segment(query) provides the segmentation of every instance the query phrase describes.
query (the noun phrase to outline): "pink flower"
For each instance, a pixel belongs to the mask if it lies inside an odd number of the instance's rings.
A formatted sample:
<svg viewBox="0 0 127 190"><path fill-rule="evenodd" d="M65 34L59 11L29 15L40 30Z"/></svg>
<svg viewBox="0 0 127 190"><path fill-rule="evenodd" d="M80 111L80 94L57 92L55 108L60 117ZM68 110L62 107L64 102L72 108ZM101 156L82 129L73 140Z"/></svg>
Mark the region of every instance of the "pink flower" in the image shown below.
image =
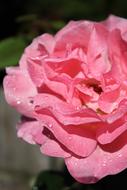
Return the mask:
<svg viewBox="0 0 127 190"><path fill-rule="evenodd" d="M41 152L47 155L52 156L60 157L64 158L67 167L72 176L78 181L82 183L93 183L105 176L115 174L127 168L127 20L111 15L108 19L102 22L80 21L72 21L68 24L54 36L47 34L37 37L25 50L18 67L7 68L7 75L4 80L4 89L7 102L19 111L23 116L21 121L18 125L18 136L30 143L40 145Z"/></svg>

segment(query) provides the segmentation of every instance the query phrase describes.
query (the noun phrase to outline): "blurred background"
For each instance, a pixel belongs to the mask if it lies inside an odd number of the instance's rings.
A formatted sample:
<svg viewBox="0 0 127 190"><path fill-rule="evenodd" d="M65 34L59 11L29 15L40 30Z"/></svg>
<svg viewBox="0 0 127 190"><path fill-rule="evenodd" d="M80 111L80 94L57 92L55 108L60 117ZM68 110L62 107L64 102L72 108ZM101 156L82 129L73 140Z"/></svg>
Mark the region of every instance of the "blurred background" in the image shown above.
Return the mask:
<svg viewBox="0 0 127 190"><path fill-rule="evenodd" d="M7 105L4 99L2 85L3 78L5 74L5 66L14 65L18 64L18 61L23 51L24 47L28 45L34 37L46 32L47 33L51 33L53 34L61 28L70 20L77 20L84 19L93 20L97 21L105 19L109 14L114 14L123 17L127 18L127 0L60 0L10 0L0 0L0 190L29 190L38 172L49 169L61 171L62 165L62 161L59 159L49 158L41 154L38 147L30 145L22 141L16 137L16 131L15 126L20 116L11 108ZM116 186L120 188L122 183L125 189L127 187L126 180L127 176L127 172L125 171L115 176L111 176L107 177L99 182L95 185L88 185L80 187L80 189L88 190L97 189L95 190L104 189L102 190L112 189Z"/></svg>

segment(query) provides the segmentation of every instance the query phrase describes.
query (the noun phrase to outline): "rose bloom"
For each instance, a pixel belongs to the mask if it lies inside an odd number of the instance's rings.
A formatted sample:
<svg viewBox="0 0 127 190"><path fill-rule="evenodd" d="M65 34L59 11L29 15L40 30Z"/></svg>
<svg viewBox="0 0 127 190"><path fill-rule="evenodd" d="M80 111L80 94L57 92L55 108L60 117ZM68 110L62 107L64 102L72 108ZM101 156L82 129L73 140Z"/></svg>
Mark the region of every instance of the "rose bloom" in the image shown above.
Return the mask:
<svg viewBox="0 0 127 190"><path fill-rule="evenodd" d="M7 75L4 80L4 91L7 102L22 114L21 120L17 126L18 137L22 138L29 143L39 145L42 153L51 156L63 158L70 174L78 181L82 183L94 183L105 176L115 174L121 171L127 167L127 20L114 16L110 16L104 21L100 22L84 21L71 21L55 35L44 34L34 39L32 43L25 50L20 60L18 67L11 67L7 68Z"/></svg>

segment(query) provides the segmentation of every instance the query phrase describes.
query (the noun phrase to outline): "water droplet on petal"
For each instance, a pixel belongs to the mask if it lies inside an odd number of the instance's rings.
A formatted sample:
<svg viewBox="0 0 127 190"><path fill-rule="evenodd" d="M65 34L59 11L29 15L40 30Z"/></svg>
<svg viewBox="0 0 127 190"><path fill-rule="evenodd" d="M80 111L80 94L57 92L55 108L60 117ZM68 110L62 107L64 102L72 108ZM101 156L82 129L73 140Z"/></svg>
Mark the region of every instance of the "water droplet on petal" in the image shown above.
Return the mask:
<svg viewBox="0 0 127 190"><path fill-rule="evenodd" d="M70 136L69 139L70 140L73 138Z"/></svg>
<svg viewBox="0 0 127 190"><path fill-rule="evenodd" d="M51 129L53 125L51 124L49 124L49 126Z"/></svg>
<svg viewBox="0 0 127 190"><path fill-rule="evenodd" d="M103 163L102 166L105 167L106 165L106 163Z"/></svg>
<svg viewBox="0 0 127 190"><path fill-rule="evenodd" d="M119 154L118 157L121 158L122 156L122 154Z"/></svg>
<svg viewBox="0 0 127 190"><path fill-rule="evenodd" d="M20 100L17 100L17 103L18 105L22 103L21 102Z"/></svg>
<svg viewBox="0 0 127 190"><path fill-rule="evenodd" d="M16 88L14 86L13 91L16 91Z"/></svg>
<svg viewBox="0 0 127 190"><path fill-rule="evenodd" d="M75 162L74 165L77 166L77 162Z"/></svg>
<svg viewBox="0 0 127 190"><path fill-rule="evenodd" d="M78 111L82 108L79 106L77 106L76 109Z"/></svg>
<svg viewBox="0 0 127 190"><path fill-rule="evenodd" d="M102 164L103 168L104 167L108 164L106 164L106 160L104 160Z"/></svg>

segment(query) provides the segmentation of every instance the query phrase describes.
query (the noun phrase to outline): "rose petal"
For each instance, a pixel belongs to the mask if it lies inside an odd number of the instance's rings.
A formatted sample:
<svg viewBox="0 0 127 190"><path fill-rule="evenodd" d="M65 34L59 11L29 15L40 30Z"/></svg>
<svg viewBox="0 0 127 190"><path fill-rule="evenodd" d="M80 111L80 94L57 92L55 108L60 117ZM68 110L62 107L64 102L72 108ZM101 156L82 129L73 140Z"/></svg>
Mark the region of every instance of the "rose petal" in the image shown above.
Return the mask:
<svg viewBox="0 0 127 190"><path fill-rule="evenodd" d="M101 22L102 25L103 23L104 27L105 27L110 31L114 30L115 29L119 29L121 32L123 38L126 39L127 39L127 32L126 28L127 22L125 18L122 18L114 15L110 15L106 20Z"/></svg>
<svg viewBox="0 0 127 190"><path fill-rule="evenodd" d="M90 123L99 122L100 120L100 119L95 112L90 109L86 108L82 109L78 109L74 107L74 106L63 101L54 96L47 94L43 94L45 93L37 95L34 99L34 104L36 108L36 113L45 114L45 110L50 111L57 119L58 120L65 125L71 125L69 124L77 125Z"/></svg>
<svg viewBox="0 0 127 190"><path fill-rule="evenodd" d="M94 152L90 155L88 157L79 159L80 158L73 157L67 158L66 157L65 162L69 171L74 178L78 181L82 183L94 183L96 182L107 175L110 175L115 174L122 171L123 169L127 168L127 140L126 135L127 137L127 132L124 133L124 134L118 138L116 142L115 140L114 143L108 145L103 146L102 148L98 146Z"/></svg>
<svg viewBox="0 0 127 190"><path fill-rule="evenodd" d="M17 130L18 130L17 134L19 138L23 138L25 141L31 144L35 144L38 142L34 139L37 139L38 135L40 136L41 133L42 135L43 127L44 126L40 126L39 122L35 120L36 121L26 121L28 120L21 122L17 124Z"/></svg>
<svg viewBox="0 0 127 190"><path fill-rule="evenodd" d="M69 157L70 155L70 153L69 153L67 148L62 144L59 142L58 141L51 132L52 131L48 130L45 126L44 129L42 133L43 134L41 135L45 137L45 141L43 141L42 145L41 143L41 147L40 149L42 153L50 156L59 157L64 157L62 158Z"/></svg>
<svg viewBox="0 0 127 190"><path fill-rule="evenodd" d="M42 147L40 149L42 153L43 153L50 156L61 157L69 157L70 155L67 151L67 149L62 149L61 145L60 145L53 136L51 139L51 132L50 134L47 130L45 133L45 126L44 126L37 121L30 121L24 120L26 121L23 121L18 124L17 123L17 128L18 132L17 133L18 137L23 139L27 142L31 144L38 144Z"/></svg>
<svg viewBox="0 0 127 190"><path fill-rule="evenodd" d="M27 75L23 73L19 70L13 68L11 69L10 67L9 72L10 74L5 77L4 80L4 90L6 99L9 104L14 107L21 113L27 116L32 117L33 115L33 105L31 102L31 98L37 94L36 88L35 87L30 79Z"/></svg>
<svg viewBox="0 0 127 190"><path fill-rule="evenodd" d="M54 51L61 51L66 49L67 45L71 45L69 46L73 49L77 47L81 47L82 48L87 49L87 47L90 35L93 25L93 23L89 21L72 21L61 30L56 34L55 38L56 44L54 49L56 50ZM78 35L78 39L77 37Z"/></svg>
<svg viewBox="0 0 127 190"><path fill-rule="evenodd" d="M112 31L108 37L109 56L110 61L112 62L112 66L111 70L113 78L114 78L119 82L123 80L124 79L126 79L127 71L126 61L127 57L127 42L124 41L121 35L120 30L116 29Z"/></svg>
<svg viewBox="0 0 127 190"><path fill-rule="evenodd" d="M120 98L119 100L120 94L120 86L115 85L117 86L113 89L108 91L108 90L101 93L101 94L98 101L99 108L106 113L111 113L114 109L118 107L118 105Z"/></svg>
<svg viewBox="0 0 127 190"><path fill-rule="evenodd" d="M94 24L94 29L92 31L89 42L88 47L87 59L88 63L88 68L91 76L92 75L95 79L99 79L102 74L109 71L109 70L111 66L108 60L107 55L107 43L106 43L108 35L108 32L102 25L98 24Z"/></svg>
<svg viewBox="0 0 127 190"><path fill-rule="evenodd" d="M93 132L89 132L89 130L82 127L83 128L79 128L74 126L70 127L72 126L65 127L59 123L51 116L50 115L36 114L36 117L40 122L45 123L46 128L47 128L52 132L56 139L71 151L75 154L79 155L80 156L87 156L95 149L96 145L94 130Z"/></svg>
<svg viewBox="0 0 127 190"><path fill-rule="evenodd" d="M24 50L24 53L21 58L19 62L19 65L21 69L25 72L27 71L27 60L32 59L32 60L36 60L36 61L40 60L50 54L52 54L54 48L55 42L53 36L49 34L44 34L34 39L30 45Z"/></svg>
<svg viewBox="0 0 127 190"><path fill-rule="evenodd" d="M110 143L114 140L120 135L127 130L126 114L127 112L127 100L124 100L120 102L118 109L114 112L107 115L105 119L106 119L106 122L101 124L100 122L100 126L97 130L97 138L99 142L99 143L104 144Z"/></svg>

